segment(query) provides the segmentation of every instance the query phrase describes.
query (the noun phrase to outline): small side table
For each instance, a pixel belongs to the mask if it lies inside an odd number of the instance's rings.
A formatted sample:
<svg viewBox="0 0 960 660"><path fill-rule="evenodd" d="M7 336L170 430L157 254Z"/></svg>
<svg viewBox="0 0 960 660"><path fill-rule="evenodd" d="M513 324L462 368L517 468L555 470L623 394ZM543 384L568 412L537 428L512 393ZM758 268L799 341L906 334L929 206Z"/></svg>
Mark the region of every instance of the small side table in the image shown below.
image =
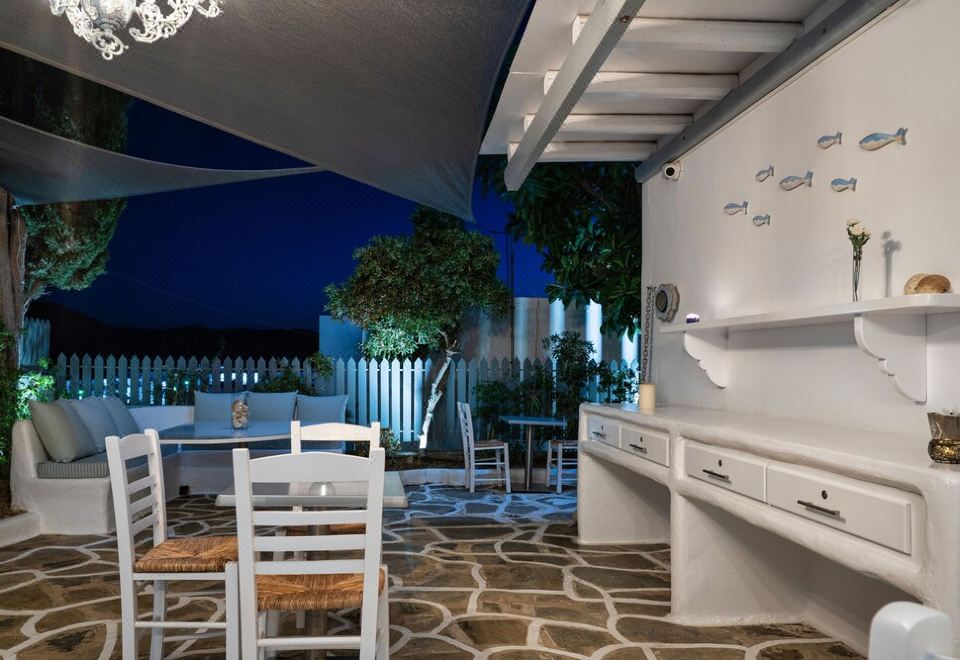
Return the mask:
<svg viewBox="0 0 960 660"><path fill-rule="evenodd" d="M534 431L535 427L566 428L566 421L558 418L517 415L504 415L499 419L508 425L526 427L526 450L524 484L522 490L514 488L514 492L546 492L546 485L542 488L534 488L532 482L532 463Z"/></svg>

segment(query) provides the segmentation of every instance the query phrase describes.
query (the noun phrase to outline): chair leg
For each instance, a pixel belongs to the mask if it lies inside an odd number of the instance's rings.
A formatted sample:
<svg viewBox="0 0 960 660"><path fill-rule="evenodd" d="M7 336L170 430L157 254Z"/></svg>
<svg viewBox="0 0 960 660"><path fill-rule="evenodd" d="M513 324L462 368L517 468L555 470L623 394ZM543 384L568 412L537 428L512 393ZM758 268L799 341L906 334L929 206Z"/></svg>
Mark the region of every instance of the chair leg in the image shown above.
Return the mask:
<svg viewBox="0 0 960 660"><path fill-rule="evenodd" d="M470 479L469 490L472 494L475 492L476 470L476 456L472 454L470 464Z"/></svg>
<svg viewBox="0 0 960 660"><path fill-rule="evenodd" d="M547 441L547 447L546 470L545 483L546 489L549 490L550 486L552 465L553 461L553 445L552 441Z"/></svg>
<svg viewBox="0 0 960 660"><path fill-rule="evenodd" d="M376 660L388 660L390 653L389 605L388 586L390 581L387 581L379 599L378 608L378 614Z"/></svg>
<svg viewBox="0 0 960 660"><path fill-rule="evenodd" d="M505 442L503 449L504 459L505 490L507 494L511 493L511 479L509 457L509 445Z"/></svg>
<svg viewBox="0 0 960 660"><path fill-rule="evenodd" d="M562 446L558 446L557 457L557 476L556 491L558 494L562 494L563 473L564 453L564 449Z"/></svg>
<svg viewBox="0 0 960 660"><path fill-rule="evenodd" d="M238 568L236 563L231 562L225 566L225 617L227 625L226 632L226 660L240 660L239 591Z"/></svg>
<svg viewBox="0 0 960 660"><path fill-rule="evenodd" d="M138 656L137 641L137 632L135 626L137 619L137 600L136 585L134 581L126 576L122 576L120 585L121 597L121 617L122 651L123 660L137 660Z"/></svg>
<svg viewBox="0 0 960 660"><path fill-rule="evenodd" d="M153 582L153 615L152 620L155 622L163 622L165 618L167 583L161 580L157 580ZM164 629L158 627L151 630L150 639L150 660L162 660L163 656L163 651Z"/></svg>

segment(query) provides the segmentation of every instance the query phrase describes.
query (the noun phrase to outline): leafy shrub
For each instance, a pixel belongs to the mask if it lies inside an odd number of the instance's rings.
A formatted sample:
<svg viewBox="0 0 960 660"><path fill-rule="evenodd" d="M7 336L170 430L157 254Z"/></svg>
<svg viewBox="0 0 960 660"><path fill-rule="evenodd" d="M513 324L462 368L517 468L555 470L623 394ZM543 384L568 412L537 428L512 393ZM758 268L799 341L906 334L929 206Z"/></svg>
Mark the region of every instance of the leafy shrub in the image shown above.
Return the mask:
<svg viewBox="0 0 960 660"><path fill-rule="evenodd" d="M317 392L314 386L303 381L298 373L291 367L287 366L275 376L266 378L260 381L250 389L254 392L276 393L289 392L296 392L300 394L311 396L316 396Z"/></svg>
<svg viewBox="0 0 960 660"><path fill-rule="evenodd" d="M380 446L384 448L387 458L393 457L400 453L401 445L399 438L395 435L389 427L381 427ZM354 442L348 452L353 455L364 457L368 457L370 448L369 443L363 442Z"/></svg>

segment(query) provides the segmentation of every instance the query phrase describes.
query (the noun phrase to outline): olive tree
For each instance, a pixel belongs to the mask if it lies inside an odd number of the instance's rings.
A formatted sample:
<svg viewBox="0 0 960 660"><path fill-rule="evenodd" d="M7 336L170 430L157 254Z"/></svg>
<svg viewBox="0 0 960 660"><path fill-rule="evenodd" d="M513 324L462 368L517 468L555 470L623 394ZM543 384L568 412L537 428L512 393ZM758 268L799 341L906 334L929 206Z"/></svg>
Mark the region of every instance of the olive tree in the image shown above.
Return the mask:
<svg viewBox="0 0 960 660"><path fill-rule="evenodd" d="M461 350L461 331L468 313L479 311L496 318L504 316L509 308L510 292L497 275L499 256L491 239L477 232L468 230L459 218L420 206L411 216L415 231L409 236L378 236L355 252L356 269L344 284L327 286L328 309L335 318L352 321L368 333L362 346L365 356L380 358L402 358L438 352L443 354L431 379L430 392L419 437L420 450L424 450L436 406L442 396L442 387L452 360Z"/></svg>

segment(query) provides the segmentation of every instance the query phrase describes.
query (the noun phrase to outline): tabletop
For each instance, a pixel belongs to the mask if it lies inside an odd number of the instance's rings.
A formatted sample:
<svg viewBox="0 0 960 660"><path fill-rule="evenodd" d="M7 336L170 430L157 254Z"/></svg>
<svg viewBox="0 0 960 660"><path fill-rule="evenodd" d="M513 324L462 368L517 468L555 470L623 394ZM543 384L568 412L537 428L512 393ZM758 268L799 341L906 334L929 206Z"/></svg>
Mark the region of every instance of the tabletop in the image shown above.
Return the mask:
<svg viewBox="0 0 960 660"><path fill-rule="evenodd" d="M503 415L499 419L509 425L525 425L534 426L557 427L566 427L566 421L561 419L549 417L528 416L520 415Z"/></svg>
<svg viewBox="0 0 960 660"><path fill-rule="evenodd" d="M286 484L280 483L253 483L253 503L255 507L274 508L300 506L313 508L328 507L343 507L352 508L365 506L367 483L363 482L345 482L323 482ZM384 508L408 508L408 503L399 472L386 472L384 482ZM232 507L236 504L235 487L231 486L218 495L216 502L217 506Z"/></svg>
<svg viewBox="0 0 960 660"><path fill-rule="evenodd" d="M209 444L282 440L290 438L290 421L250 421L246 429L234 429L229 422L201 422L176 426L159 431L161 443L194 444Z"/></svg>

